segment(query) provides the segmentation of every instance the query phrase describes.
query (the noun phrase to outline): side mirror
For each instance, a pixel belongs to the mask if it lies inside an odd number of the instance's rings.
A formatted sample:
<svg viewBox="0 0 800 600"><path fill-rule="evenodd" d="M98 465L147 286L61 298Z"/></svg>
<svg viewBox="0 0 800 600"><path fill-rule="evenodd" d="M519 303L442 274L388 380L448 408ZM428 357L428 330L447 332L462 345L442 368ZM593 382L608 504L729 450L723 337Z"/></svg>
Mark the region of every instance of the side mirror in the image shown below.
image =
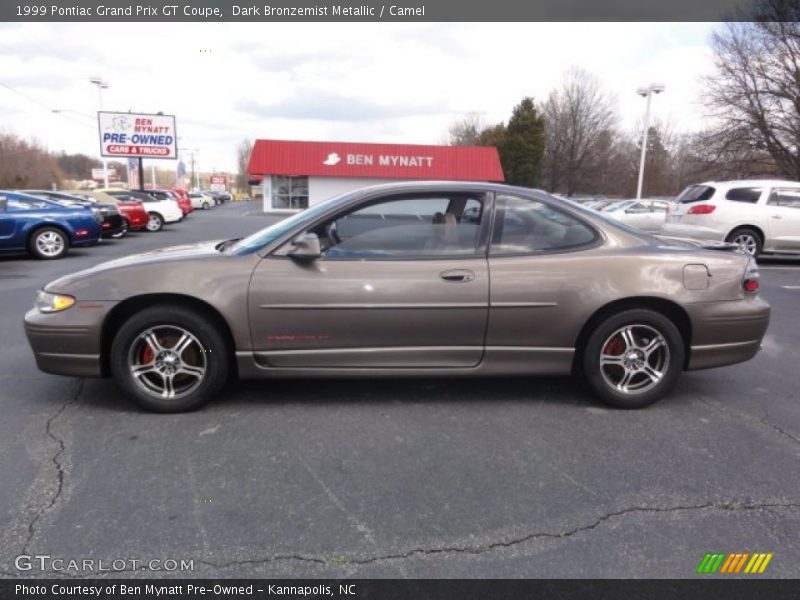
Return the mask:
<svg viewBox="0 0 800 600"><path fill-rule="evenodd" d="M317 235L313 233L305 233L292 240L291 245L294 247L288 252L288 256L296 259L305 260L313 260L321 256L321 248L319 239Z"/></svg>

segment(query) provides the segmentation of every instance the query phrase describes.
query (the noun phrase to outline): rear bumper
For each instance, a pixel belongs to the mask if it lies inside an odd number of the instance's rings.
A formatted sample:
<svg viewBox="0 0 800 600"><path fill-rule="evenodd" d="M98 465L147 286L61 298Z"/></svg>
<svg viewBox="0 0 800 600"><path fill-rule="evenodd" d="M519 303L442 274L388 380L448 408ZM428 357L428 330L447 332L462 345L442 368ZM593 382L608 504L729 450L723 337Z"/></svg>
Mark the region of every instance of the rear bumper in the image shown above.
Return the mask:
<svg viewBox="0 0 800 600"><path fill-rule="evenodd" d="M668 222L662 228L659 233L662 235L687 238L698 240L703 240L724 241L727 232L711 227L698 225L687 223L676 223Z"/></svg>
<svg viewBox="0 0 800 600"><path fill-rule="evenodd" d="M771 307L765 301L756 297L735 301L691 304L687 306L693 328L692 344L687 369L692 370L731 365L749 360L757 354L768 327Z"/></svg>
<svg viewBox="0 0 800 600"><path fill-rule="evenodd" d="M76 306L60 313L44 314L34 308L28 311L24 318L25 333L34 355L38 368L44 372L61 375L87 377L102 377L101 343L102 325L108 312L115 303L109 302L79 302Z"/></svg>
<svg viewBox="0 0 800 600"><path fill-rule="evenodd" d="M134 230L145 229L149 219L147 212L142 210L143 211L127 212L123 213L123 217L127 220L129 229Z"/></svg>
<svg viewBox="0 0 800 600"><path fill-rule="evenodd" d="M102 226L103 236L109 236L118 233L124 230L125 220L121 215L113 215L104 219Z"/></svg>

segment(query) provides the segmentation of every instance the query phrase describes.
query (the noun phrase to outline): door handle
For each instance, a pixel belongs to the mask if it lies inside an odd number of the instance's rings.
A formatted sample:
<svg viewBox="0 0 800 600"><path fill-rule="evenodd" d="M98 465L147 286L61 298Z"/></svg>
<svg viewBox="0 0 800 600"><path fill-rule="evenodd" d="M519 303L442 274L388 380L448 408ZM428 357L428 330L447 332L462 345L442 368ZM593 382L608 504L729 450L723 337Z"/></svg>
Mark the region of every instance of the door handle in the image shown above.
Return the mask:
<svg viewBox="0 0 800 600"><path fill-rule="evenodd" d="M775 219L782 219L782 216L780 215L772 215L772 218Z"/></svg>
<svg viewBox="0 0 800 600"><path fill-rule="evenodd" d="M472 282L475 278L475 274L473 271L465 269L454 269L440 273L440 278L448 282L452 282L456 283L463 282Z"/></svg>

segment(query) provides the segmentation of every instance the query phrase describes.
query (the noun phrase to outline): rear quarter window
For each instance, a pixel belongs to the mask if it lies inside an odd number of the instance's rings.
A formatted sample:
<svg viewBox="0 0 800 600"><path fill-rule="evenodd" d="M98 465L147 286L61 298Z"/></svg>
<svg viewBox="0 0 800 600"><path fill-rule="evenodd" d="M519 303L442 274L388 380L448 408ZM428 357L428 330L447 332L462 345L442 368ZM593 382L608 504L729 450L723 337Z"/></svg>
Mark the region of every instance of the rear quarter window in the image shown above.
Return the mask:
<svg viewBox="0 0 800 600"><path fill-rule="evenodd" d="M757 187L744 187L740 188L732 188L726 193L725 198L726 200L749 203L756 203L761 196L763 188Z"/></svg>

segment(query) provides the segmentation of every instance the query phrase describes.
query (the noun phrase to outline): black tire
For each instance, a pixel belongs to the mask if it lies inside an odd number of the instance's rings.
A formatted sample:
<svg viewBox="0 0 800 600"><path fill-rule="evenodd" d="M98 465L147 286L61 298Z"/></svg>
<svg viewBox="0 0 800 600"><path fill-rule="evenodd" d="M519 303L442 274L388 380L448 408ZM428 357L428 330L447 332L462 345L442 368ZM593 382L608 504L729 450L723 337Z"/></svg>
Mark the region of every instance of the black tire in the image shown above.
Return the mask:
<svg viewBox="0 0 800 600"><path fill-rule="evenodd" d="M69 238L65 232L59 228L55 227L41 227L32 233L28 241L28 248L31 254L35 257L42 260L49 260L62 258L68 252L70 244Z"/></svg>
<svg viewBox="0 0 800 600"><path fill-rule="evenodd" d="M737 244L744 251L756 258L760 255L763 249L763 245L764 241L761 235L756 230L746 227L741 227L732 231L726 238L727 242Z"/></svg>
<svg viewBox="0 0 800 600"><path fill-rule="evenodd" d="M205 210L209 210L210 208L209 203L207 202L203 202L202 205L202 209Z"/></svg>
<svg viewBox="0 0 800 600"><path fill-rule="evenodd" d="M164 220L163 216L156 212L148 212L149 218L148 224L146 226L146 230L150 232L157 232L162 230L164 225Z"/></svg>
<svg viewBox="0 0 800 600"><path fill-rule="evenodd" d="M125 393L143 409L154 412L167 413L190 411L200 408L220 391L228 380L230 351L224 337L213 322L200 312L174 305L158 305L139 311L122 325L114 337L110 352L110 367L113 378ZM178 365L169 362L171 349L178 346L178 341L186 332L195 339L178 354ZM168 378L163 375L164 369L178 369L172 372L170 379L174 396L170 398L164 390L159 393L159 385L165 389ZM161 350L156 349L142 337L149 332L153 333ZM184 365L203 372L202 376L183 374ZM133 376L132 369L137 365L144 368L140 377ZM144 356L149 351L151 356Z"/></svg>
<svg viewBox="0 0 800 600"><path fill-rule="evenodd" d="M612 407L627 409L643 408L657 401L670 391L683 369L685 357L684 341L678 329L671 320L659 312L643 308L624 310L608 317L594 328L582 351L580 368L588 387L599 400ZM631 332L633 344L629 343L623 330ZM654 344L654 349L646 355L646 345ZM607 362L601 367L601 360ZM624 383L627 376L629 384Z"/></svg>
<svg viewBox="0 0 800 600"><path fill-rule="evenodd" d="M123 219L123 225L121 229L115 233L108 236L113 239L121 239L125 237L128 233L129 227L127 219Z"/></svg>

